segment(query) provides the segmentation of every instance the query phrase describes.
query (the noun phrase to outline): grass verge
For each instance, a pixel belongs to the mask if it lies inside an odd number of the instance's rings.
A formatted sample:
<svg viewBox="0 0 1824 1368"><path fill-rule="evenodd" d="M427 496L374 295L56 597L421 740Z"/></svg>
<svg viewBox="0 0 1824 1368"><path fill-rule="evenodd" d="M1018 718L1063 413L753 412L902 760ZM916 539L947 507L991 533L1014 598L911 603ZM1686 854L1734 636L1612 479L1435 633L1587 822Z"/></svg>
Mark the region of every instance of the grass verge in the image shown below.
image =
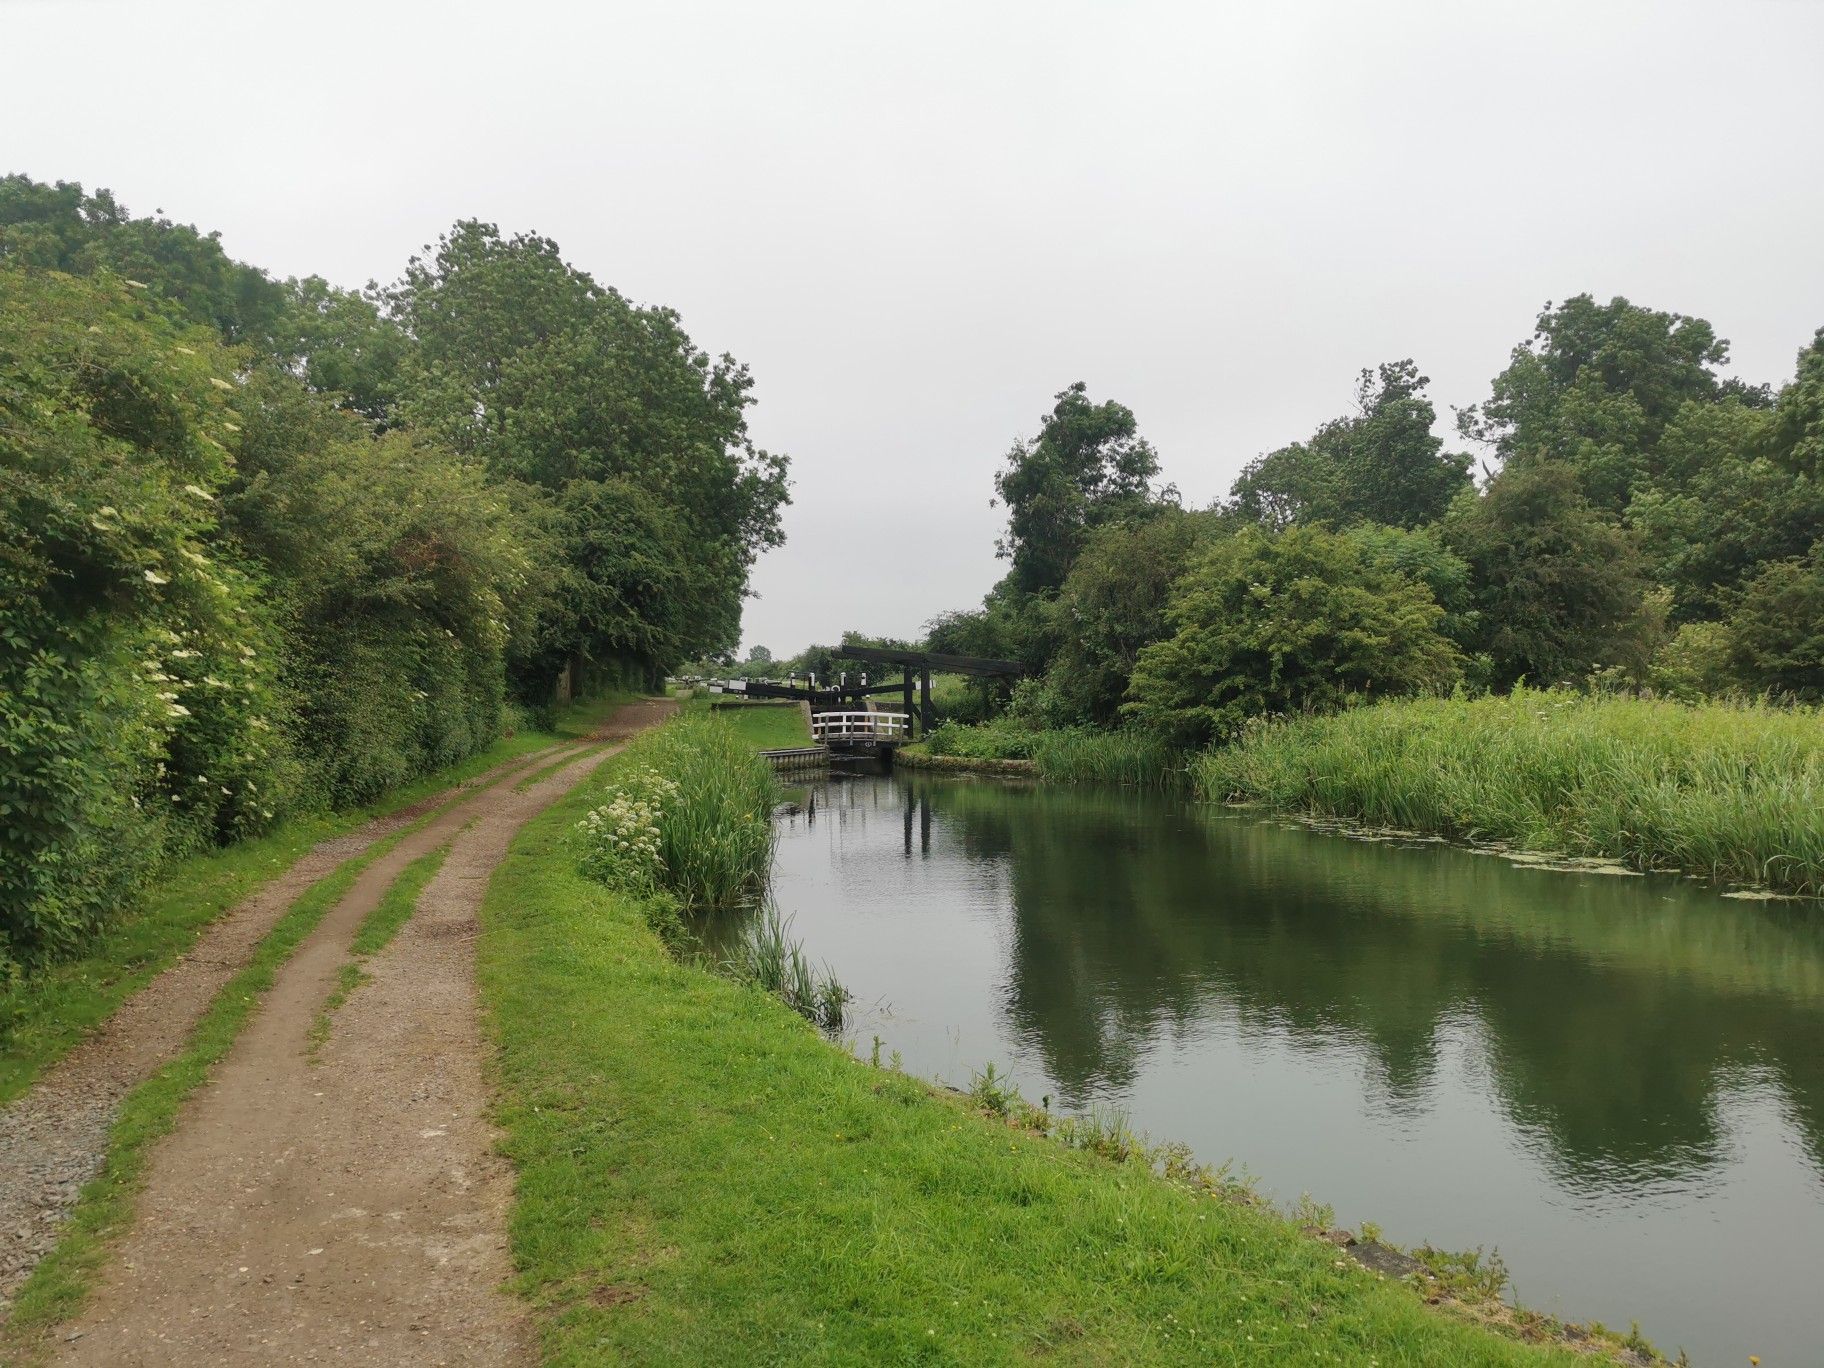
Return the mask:
<svg viewBox="0 0 1824 1368"><path fill-rule="evenodd" d="M547 1363L1006 1363L1338 1362L1413 1365L1584 1363L1572 1353L1521 1344L1426 1306L1408 1290L1381 1281L1271 1213L1166 1182L1141 1165L1058 1144L835 1048L776 998L673 959L649 927L639 897L612 892L578 874L569 830L600 799L628 759L620 757L521 832L487 891L479 964L485 1009L498 1050L491 1063L507 1150L520 1171L511 1235L519 1291L535 1305Z"/></svg>
<svg viewBox="0 0 1824 1368"><path fill-rule="evenodd" d="M340 967L337 984L314 1018L308 1035L310 1055L313 1059L330 1034L335 1014L367 976L361 962L382 950L415 912L419 896L441 867L450 850L449 842L408 865L359 927L351 943L351 959Z"/></svg>
<svg viewBox="0 0 1824 1368"><path fill-rule="evenodd" d="M813 742L801 707L796 704L752 703L730 703L726 697L716 699L691 697L683 701L681 711L687 716L712 716L727 723L735 733L756 750L808 748ZM712 707L712 701L726 706Z"/></svg>
<svg viewBox="0 0 1824 1368"><path fill-rule="evenodd" d="M1714 702L1701 705L1521 689L1504 698L1404 700L1260 726L1234 745L1201 755L1192 767L1198 788L1207 798L1258 801L1282 810L1310 812L1473 841L1495 841L1531 850L1617 859L1639 869L1668 868L1795 894L1824 895L1824 716L1816 710Z"/></svg>
<svg viewBox="0 0 1824 1368"><path fill-rule="evenodd" d="M552 732L527 732L501 739L465 761L403 787L372 806L332 815L308 816L289 821L265 836L180 861L166 871L139 910L116 919L77 957L51 965L0 994L0 1106L13 1099L131 995L188 950L207 925L282 872L322 840L347 833L372 818L397 811L556 740L584 737L621 698L611 698L566 706Z"/></svg>

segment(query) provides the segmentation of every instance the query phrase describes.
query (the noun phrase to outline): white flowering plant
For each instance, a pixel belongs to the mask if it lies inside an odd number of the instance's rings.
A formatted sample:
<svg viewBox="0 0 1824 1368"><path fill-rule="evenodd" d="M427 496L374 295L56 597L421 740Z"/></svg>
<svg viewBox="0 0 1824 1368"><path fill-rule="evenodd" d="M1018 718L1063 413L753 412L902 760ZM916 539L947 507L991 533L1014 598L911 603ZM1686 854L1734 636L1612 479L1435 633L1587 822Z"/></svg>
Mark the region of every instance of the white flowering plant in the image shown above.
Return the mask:
<svg viewBox="0 0 1824 1368"><path fill-rule="evenodd" d="M608 792L608 801L589 812L576 826L579 868L586 876L613 887L634 893L651 894L660 888L663 872L662 827L666 806L678 797L679 785L650 768L638 768L621 777Z"/></svg>

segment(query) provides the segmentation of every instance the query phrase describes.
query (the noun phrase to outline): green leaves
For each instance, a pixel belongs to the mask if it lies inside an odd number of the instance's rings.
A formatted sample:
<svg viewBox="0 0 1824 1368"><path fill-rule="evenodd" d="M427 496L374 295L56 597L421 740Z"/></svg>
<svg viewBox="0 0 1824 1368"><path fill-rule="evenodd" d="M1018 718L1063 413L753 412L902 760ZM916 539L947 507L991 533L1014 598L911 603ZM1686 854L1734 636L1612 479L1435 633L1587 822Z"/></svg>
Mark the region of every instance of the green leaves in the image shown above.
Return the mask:
<svg viewBox="0 0 1824 1368"><path fill-rule="evenodd" d="M1438 630L1442 612L1427 586L1377 562L1358 542L1319 528L1293 527L1277 535L1249 527L1213 544L1178 582L1166 612L1173 634L1141 651L1124 710L1151 729L1186 744L1231 735L1256 715L1332 710L1360 699L1447 688L1460 673L1461 656Z"/></svg>

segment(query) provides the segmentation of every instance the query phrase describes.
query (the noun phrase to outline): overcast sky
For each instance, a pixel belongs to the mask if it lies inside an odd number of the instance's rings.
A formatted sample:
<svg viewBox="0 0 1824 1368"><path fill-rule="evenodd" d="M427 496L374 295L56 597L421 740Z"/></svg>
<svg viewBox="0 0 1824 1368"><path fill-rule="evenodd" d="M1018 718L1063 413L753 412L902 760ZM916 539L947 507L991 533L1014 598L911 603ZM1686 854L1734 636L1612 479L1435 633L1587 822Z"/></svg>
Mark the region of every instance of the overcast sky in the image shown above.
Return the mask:
<svg viewBox="0 0 1824 1368"><path fill-rule="evenodd" d="M1733 344L1734 374L1778 382L1824 316L1824 3L1300 5L853 4L205 4L0 0L0 169L111 187L129 207L219 229L228 252L281 275L319 273L345 286L394 277L408 256L461 216L554 236L570 260L637 300L675 306L698 344L748 361L757 379L756 437L793 458L787 545L759 564L746 635L782 654L850 628L908 636L937 611L974 605L997 576L992 474L1070 381L1130 405L1188 501L1207 504L1254 457L1345 411L1360 367L1412 355L1442 411L1477 401L1545 302L1587 290L1708 317Z"/></svg>

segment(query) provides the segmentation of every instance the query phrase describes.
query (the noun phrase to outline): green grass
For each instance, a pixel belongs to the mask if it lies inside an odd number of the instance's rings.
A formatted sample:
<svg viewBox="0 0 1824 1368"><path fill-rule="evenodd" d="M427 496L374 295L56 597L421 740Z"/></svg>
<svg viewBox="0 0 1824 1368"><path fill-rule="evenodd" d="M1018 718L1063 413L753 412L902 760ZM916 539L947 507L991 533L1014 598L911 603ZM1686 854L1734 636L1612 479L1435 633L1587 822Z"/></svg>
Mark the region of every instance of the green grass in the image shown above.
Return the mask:
<svg viewBox="0 0 1824 1368"><path fill-rule="evenodd" d="M786 749L810 747L813 743L803 712L797 705L779 706L763 703L744 703L712 709L711 704L729 702L725 697L712 698L686 699L681 708L686 716L710 715L724 722L750 746L756 749Z"/></svg>
<svg viewBox="0 0 1824 1368"><path fill-rule="evenodd" d="M1699 705L1523 689L1506 698L1408 700L1257 727L1236 744L1201 755L1192 767L1199 790L1208 798L1258 801L1282 810L1312 812L1469 840L1502 842L1532 850L1612 858L1641 869L1670 868L1796 894L1824 895L1824 715L1817 710L1715 702Z"/></svg>
<svg viewBox="0 0 1824 1368"><path fill-rule="evenodd" d="M108 1150L99 1174L84 1187L60 1241L19 1290L10 1319L0 1333L0 1346L24 1356L42 1329L77 1313L108 1253L108 1241L130 1222L152 1143L172 1130L183 1102L217 1062L225 1057L260 997L271 986L280 967L328 911L349 891L361 871L407 834L402 831L382 841L311 886L263 939L249 964L222 987L199 1022L185 1050L126 1096L110 1132Z"/></svg>
<svg viewBox="0 0 1824 1368"><path fill-rule="evenodd" d="M948 724L938 727L922 745L921 754L967 760L1017 760L1030 762L1037 776L1057 783L1091 782L1143 787L1174 787L1184 781L1183 758L1159 739L1137 731L1084 728L1032 728L1007 717L975 725Z"/></svg>
<svg viewBox="0 0 1824 1368"><path fill-rule="evenodd" d="M22 1092L43 1072L136 991L188 950L204 927L285 870L320 841L352 830L373 817L394 812L552 742L586 735L619 699L602 699L565 707L552 733L528 732L501 739L463 762L412 783L365 809L290 820L265 836L183 860L165 872L139 909L115 919L76 957L49 966L0 994L0 1106Z"/></svg>
<svg viewBox="0 0 1824 1368"><path fill-rule="evenodd" d="M382 950L414 914L420 895L442 866L450 848L448 843L408 864L377 905L362 922L351 943L351 959L339 968L337 984L314 1018L308 1035L310 1055L314 1056L330 1036L334 1016L357 987L368 978L361 962Z"/></svg>
<svg viewBox="0 0 1824 1368"><path fill-rule="evenodd" d="M648 927L639 900L594 885L576 872L567 834L627 756L522 830L487 891L479 966L506 1150L519 1168L511 1237L518 1291L535 1305L547 1363L735 1363L1323 1363L1411 1365L1586 1363L1572 1354L1529 1348L1425 1306L1411 1291L1381 1282L1268 1212L1166 1182L1136 1161L1119 1162L986 1116L901 1074L855 1061L773 997L672 958Z"/></svg>

